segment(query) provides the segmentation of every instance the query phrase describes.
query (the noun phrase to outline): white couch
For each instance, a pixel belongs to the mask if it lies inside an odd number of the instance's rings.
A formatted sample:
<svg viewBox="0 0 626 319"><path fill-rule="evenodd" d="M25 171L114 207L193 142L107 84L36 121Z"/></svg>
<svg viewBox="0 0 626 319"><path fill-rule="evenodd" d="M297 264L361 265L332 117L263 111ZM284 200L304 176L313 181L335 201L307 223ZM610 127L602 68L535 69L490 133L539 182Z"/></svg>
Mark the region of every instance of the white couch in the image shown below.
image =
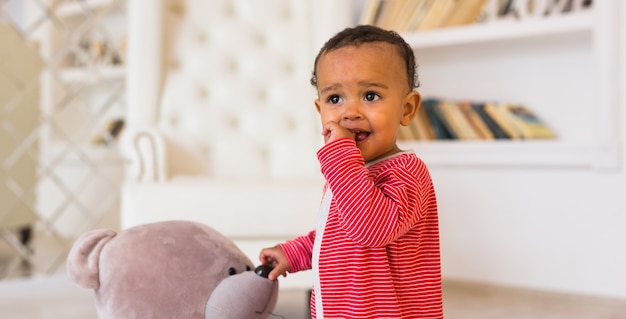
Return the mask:
<svg viewBox="0 0 626 319"><path fill-rule="evenodd" d="M314 103L315 92L308 82L314 57L325 38L349 23L351 2L287 0L162 0L129 0L128 71L127 85L128 109L126 130L122 138L123 152L131 159L122 191L122 228L169 219L195 220L212 226L234 240L256 264L260 248L304 234L314 228L323 185L315 153L322 143ZM310 288L310 274L303 273L281 280L282 287Z"/></svg>

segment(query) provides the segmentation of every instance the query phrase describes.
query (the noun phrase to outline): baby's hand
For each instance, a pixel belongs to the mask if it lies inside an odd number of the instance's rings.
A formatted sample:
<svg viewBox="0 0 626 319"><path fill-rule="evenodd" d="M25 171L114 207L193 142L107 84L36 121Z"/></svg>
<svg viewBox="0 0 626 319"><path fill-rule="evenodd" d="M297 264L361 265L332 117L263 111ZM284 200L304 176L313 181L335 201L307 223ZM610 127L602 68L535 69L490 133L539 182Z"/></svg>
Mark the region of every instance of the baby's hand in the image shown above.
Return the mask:
<svg viewBox="0 0 626 319"><path fill-rule="evenodd" d="M271 280L277 279L279 275L286 277L289 270L290 272L290 266L282 249L279 245L276 246L262 249L259 256L259 259L262 265L268 265L274 268L269 274L267 278Z"/></svg>
<svg viewBox="0 0 626 319"><path fill-rule="evenodd" d="M324 135L325 144L327 144L338 139L347 137L354 139L356 134L340 126L337 122L329 121L323 125L322 132L323 137Z"/></svg>

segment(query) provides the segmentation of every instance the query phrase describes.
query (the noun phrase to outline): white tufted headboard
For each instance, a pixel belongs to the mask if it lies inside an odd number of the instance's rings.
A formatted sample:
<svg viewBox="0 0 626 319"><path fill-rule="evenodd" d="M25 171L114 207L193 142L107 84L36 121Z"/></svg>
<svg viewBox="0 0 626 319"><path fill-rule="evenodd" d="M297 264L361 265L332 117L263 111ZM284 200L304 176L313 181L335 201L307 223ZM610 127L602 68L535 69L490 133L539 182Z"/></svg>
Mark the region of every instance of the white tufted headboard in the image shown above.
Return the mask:
<svg viewBox="0 0 626 319"><path fill-rule="evenodd" d="M294 179L315 177L320 173L314 154L322 143L317 115L313 102L316 93L309 83L314 58L320 45L320 38L337 31L339 25L347 25L350 15L340 10L350 8L348 0L342 5L332 1L276 0L164 0L157 10L151 0L129 0L129 15L132 20L129 28L128 87L130 111L127 117L129 130L146 128L158 133L151 137L165 140L150 143L166 146L141 160L156 159L157 163L143 163L163 167L155 171L166 172L165 179L193 175L233 179ZM320 20L322 27L315 27L316 11L332 21Z"/></svg>
<svg viewBox="0 0 626 319"><path fill-rule="evenodd" d="M313 52L307 2L286 0L256 1L181 1L169 3L165 11L165 81L158 122L167 137L178 141L182 147L176 157L194 158L199 170L212 176L233 178L242 177L309 177L316 173L314 154L320 144L313 102L314 92L308 83Z"/></svg>

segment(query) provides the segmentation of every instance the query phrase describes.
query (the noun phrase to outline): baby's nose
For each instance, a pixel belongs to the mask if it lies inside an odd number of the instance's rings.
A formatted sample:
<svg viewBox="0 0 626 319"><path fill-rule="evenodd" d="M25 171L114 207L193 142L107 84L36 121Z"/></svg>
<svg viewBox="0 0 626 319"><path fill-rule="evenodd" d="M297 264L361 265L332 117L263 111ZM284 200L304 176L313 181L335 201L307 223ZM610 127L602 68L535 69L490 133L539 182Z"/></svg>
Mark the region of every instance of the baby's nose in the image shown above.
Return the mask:
<svg viewBox="0 0 626 319"><path fill-rule="evenodd" d="M346 105L346 107L343 114L342 119L347 120L355 120L362 119L363 117L360 111L360 109L358 105L354 104L349 104L351 105Z"/></svg>

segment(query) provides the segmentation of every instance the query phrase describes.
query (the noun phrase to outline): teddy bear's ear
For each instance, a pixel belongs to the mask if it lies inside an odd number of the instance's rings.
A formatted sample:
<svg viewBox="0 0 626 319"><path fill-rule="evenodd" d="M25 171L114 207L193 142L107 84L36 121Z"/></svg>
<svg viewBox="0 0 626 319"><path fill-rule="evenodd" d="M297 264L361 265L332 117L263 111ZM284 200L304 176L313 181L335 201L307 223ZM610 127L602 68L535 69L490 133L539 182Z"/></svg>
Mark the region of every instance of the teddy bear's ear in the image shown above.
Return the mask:
<svg viewBox="0 0 626 319"><path fill-rule="evenodd" d="M90 288L94 289L98 288L100 284L99 279L99 260L101 252L106 243L116 235L115 231L108 229L97 229L82 234L74 243L69 253L67 260L67 273L70 278L80 286L84 288Z"/></svg>

